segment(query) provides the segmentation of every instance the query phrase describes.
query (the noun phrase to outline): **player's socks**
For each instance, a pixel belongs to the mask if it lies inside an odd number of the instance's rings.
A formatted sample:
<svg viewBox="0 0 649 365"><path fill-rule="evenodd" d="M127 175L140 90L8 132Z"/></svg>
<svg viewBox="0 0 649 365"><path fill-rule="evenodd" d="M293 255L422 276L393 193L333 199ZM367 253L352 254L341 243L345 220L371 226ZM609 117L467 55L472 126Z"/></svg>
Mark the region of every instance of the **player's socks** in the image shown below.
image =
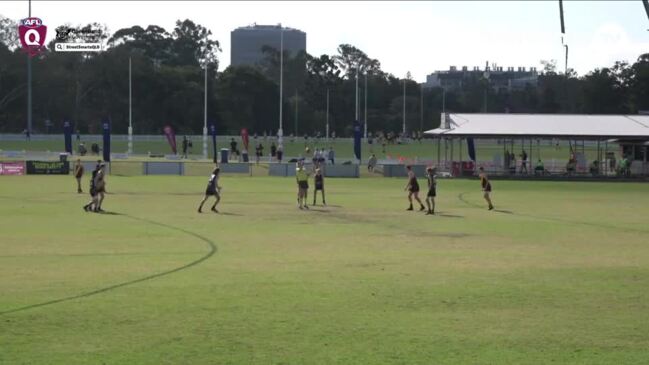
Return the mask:
<svg viewBox="0 0 649 365"><path fill-rule="evenodd" d="M213 212L218 213L218 211L214 205L211 209Z"/></svg>
<svg viewBox="0 0 649 365"><path fill-rule="evenodd" d="M421 205L419 211L423 211L427 209L423 206L425 205Z"/></svg>
<svg viewBox="0 0 649 365"><path fill-rule="evenodd" d="M414 210L413 209L412 203L407 210L410 211Z"/></svg>

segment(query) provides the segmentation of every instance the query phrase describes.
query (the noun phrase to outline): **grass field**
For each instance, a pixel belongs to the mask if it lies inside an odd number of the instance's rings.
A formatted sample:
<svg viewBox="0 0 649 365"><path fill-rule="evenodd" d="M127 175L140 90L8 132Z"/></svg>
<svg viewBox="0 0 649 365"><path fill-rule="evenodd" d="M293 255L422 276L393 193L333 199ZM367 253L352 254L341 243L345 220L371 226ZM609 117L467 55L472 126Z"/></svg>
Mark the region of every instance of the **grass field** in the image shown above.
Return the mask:
<svg viewBox="0 0 649 365"><path fill-rule="evenodd" d="M225 177L221 214L195 212L207 177L108 177L105 207L111 214L84 213L81 208L88 196L76 194L73 179L67 176L0 177L0 364L536 364L645 364L649 358L649 231L646 221L649 192L648 184L495 181L493 198L497 211L487 212L476 180L439 180L438 216L405 211L407 205L403 191L405 181L393 179L328 179L328 206L300 212L295 206L293 178Z"/></svg>
<svg viewBox="0 0 649 365"><path fill-rule="evenodd" d="M371 152L375 153L378 158L390 157L395 158L402 157L413 159L437 160L438 156L437 140L425 139L421 143L417 142L399 145L388 145L384 154L381 146L375 143L372 147L364 141L362 147L362 154L364 159L368 158ZM63 136L59 141L6 141L0 140L0 150L11 151L64 151ZM571 149L567 141L561 141L558 149L548 141L543 141L537 146L535 142L530 155L529 141L526 141L526 148L530 158L537 161L539 153L544 160L554 159L567 161ZM350 159L354 156L352 143L348 140L344 141L340 140L328 143L321 142L317 144L310 140L309 145L311 149L334 147L337 160ZM166 141L151 141L147 142L133 142L134 153L139 154L157 153L171 154L171 150ZM492 160L495 155L503 156L503 146L495 143L477 140L476 145L477 160ZM290 142L288 137L285 141L285 156L305 155L303 138L298 139L294 142ZM126 141L112 141L112 153L125 153L128 149ZM592 145L586 145L584 151L588 159L593 159L597 157L596 147ZM202 154L202 141L194 140L193 154ZM445 154L443 141L439 150L441 160L446 154L450 161L451 153L450 143ZM453 154L455 160L459 160L459 141L454 141ZM521 148L520 141L517 141L514 148L515 158L520 159ZM260 137L259 141L263 144L266 156L270 153L270 140L264 143ZM461 152L464 159L468 160L466 141L462 143ZM254 141L250 139L250 158L254 159ZM229 143L219 142L218 148L229 148ZM209 158L213 157L211 143L208 148ZM618 146L611 145L609 151L617 151ZM73 140L73 149L77 152L77 143ZM90 150L90 144L86 142L86 147ZM576 149L581 152L581 145ZM180 149L180 138L177 143ZM238 147L241 148L240 138Z"/></svg>

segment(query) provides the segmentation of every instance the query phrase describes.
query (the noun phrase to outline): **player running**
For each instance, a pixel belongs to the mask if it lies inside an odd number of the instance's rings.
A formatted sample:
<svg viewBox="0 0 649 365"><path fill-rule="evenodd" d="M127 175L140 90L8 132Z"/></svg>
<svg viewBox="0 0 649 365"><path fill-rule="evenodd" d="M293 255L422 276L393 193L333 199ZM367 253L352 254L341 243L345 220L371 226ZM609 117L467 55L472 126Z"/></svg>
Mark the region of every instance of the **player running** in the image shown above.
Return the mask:
<svg viewBox="0 0 649 365"><path fill-rule="evenodd" d="M99 165L99 169L94 180L95 180L96 198L96 202L94 212L103 212L102 205L104 199L105 193L105 165L106 164L102 163Z"/></svg>
<svg viewBox="0 0 649 365"><path fill-rule="evenodd" d="M428 167L427 169L428 191L426 199L426 204L428 208L426 215L434 215L435 206L436 188L436 168Z"/></svg>
<svg viewBox="0 0 649 365"><path fill-rule="evenodd" d="M315 169L314 182L315 187L314 190L313 204L315 207L316 203L316 197L317 191L321 191L322 197L322 203L326 206L325 198L324 181L324 177L321 172L320 168Z"/></svg>
<svg viewBox="0 0 649 365"><path fill-rule="evenodd" d="M198 208L198 213L202 213L202 209L204 202L211 196L215 196L216 200L214 204L211 208L211 211L218 213L216 206L220 201L220 193L221 187L218 183L220 173L220 169L217 165L213 171L208 181L208 184L205 193L205 195Z"/></svg>
<svg viewBox="0 0 649 365"><path fill-rule="evenodd" d="M413 173L412 168L409 164L406 167L408 174L408 182L404 190L409 191L408 198L410 204L407 210L412 211L413 209L412 199L414 195L416 201L420 204L420 211L424 211L426 209L420 199L418 195L420 188L416 177L414 171Z"/></svg>
<svg viewBox="0 0 649 365"><path fill-rule="evenodd" d="M306 201L308 194L308 179L309 175L305 169L303 160L297 163L296 174L296 180L298 187L298 195L297 200L299 209L308 209L308 206L306 205Z"/></svg>
<svg viewBox="0 0 649 365"><path fill-rule="evenodd" d="M94 209L97 205L96 181L95 179L100 169L101 160L100 162L99 160L95 168L91 173L90 186L89 195L90 193L91 198L90 202L86 204L83 208L86 212L90 211L94 211Z"/></svg>
<svg viewBox="0 0 649 365"><path fill-rule="evenodd" d="M492 189L490 182L485 172L483 167L479 168L480 173L479 175L481 183L481 186L484 193L484 198L488 203L488 210L493 210L494 208L490 196Z"/></svg>
<svg viewBox="0 0 649 365"><path fill-rule="evenodd" d="M82 193L83 192L81 186L81 180L83 176L84 172L84 168L82 164L80 159L77 159L77 160L74 167L74 175L77 182L78 190L77 188L78 193Z"/></svg>

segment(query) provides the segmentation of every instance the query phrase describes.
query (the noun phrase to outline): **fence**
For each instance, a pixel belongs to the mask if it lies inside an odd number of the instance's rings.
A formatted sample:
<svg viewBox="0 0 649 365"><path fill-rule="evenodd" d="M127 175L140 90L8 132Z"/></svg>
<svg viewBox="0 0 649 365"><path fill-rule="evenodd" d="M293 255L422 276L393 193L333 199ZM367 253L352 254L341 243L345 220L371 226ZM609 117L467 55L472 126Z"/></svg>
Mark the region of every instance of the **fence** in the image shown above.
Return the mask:
<svg viewBox="0 0 649 365"><path fill-rule="evenodd" d="M360 177L360 170L359 165L349 164L351 165L344 165L322 165L321 168L323 175L327 177L335 177L358 178ZM282 177L295 176L295 164L287 163L274 163L269 165L269 176L280 176ZM313 165L307 164L307 169L311 170L312 166Z"/></svg>

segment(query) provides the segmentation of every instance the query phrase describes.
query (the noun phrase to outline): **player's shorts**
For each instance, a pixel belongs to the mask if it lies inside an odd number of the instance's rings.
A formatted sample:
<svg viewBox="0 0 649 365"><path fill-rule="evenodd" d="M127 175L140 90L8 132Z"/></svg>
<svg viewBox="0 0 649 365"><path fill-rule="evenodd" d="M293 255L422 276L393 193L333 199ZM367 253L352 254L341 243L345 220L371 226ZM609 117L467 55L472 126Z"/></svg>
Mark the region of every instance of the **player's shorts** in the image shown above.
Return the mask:
<svg viewBox="0 0 649 365"><path fill-rule="evenodd" d="M91 189L90 187L89 195L90 193L91 197L93 197L97 195L97 191L93 186Z"/></svg>
<svg viewBox="0 0 649 365"><path fill-rule="evenodd" d="M436 188L429 188L427 195L427 197L436 197Z"/></svg>
<svg viewBox="0 0 649 365"><path fill-rule="evenodd" d="M308 189L309 185L308 187L308 182L306 181L299 181L298 184L299 188L302 189Z"/></svg>
<svg viewBox="0 0 649 365"><path fill-rule="evenodd" d="M103 193L105 192L105 188L103 187L101 188L97 188L96 191L97 195L99 193Z"/></svg>
<svg viewBox="0 0 649 365"><path fill-rule="evenodd" d="M220 196L220 195L217 189L208 189L210 188L206 189L205 194L207 196Z"/></svg>
<svg viewBox="0 0 649 365"><path fill-rule="evenodd" d="M324 186L321 184L316 184L315 186L315 190L324 190Z"/></svg>
<svg viewBox="0 0 649 365"><path fill-rule="evenodd" d="M417 185L413 186L412 186L409 188L409 192L414 193L418 193L420 190L419 186Z"/></svg>
<svg viewBox="0 0 649 365"><path fill-rule="evenodd" d="M489 183L485 186L484 191L487 192L491 192L492 190L490 183Z"/></svg>

